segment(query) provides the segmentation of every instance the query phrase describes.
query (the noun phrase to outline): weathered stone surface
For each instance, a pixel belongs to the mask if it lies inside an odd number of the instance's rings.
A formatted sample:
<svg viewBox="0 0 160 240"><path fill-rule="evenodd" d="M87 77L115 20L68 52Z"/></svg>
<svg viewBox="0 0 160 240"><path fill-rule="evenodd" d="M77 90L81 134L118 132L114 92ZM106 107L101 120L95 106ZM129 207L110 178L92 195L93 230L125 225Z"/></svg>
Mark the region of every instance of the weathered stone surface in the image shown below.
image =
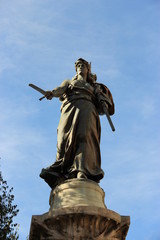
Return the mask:
<svg viewBox="0 0 160 240"><path fill-rule="evenodd" d="M30 240L37 240L35 239L48 240L82 240L92 239L99 240L124 240L127 234L130 222L130 218L128 217L121 216L117 213L107 209L94 207L83 206L83 207L62 208L62 209L55 210L53 217L48 213L41 215L33 216L32 219L30 234Z"/></svg>
<svg viewBox="0 0 160 240"><path fill-rule="evenodd" d="M98 184L93 181L85 179L74 179L66 181L62 184L56 187L55 190L51 191L50 200L50 209L47 213L42 215L32 216L32 219L30 233L30 240L52 240L85 240L89 239L102 240L124 240L127 234L130 222L130 217L121 216L117 213L106 208L104 201L104 191L100 188Z"/></svg>
<svg viewBox="0 0 160 240"><path fill-rule="evenodd" d="M55 189L51 191L50 200L50 212L55 211L53 210L66 207L81 206L93 206L104 208L106 208L104 201L105 194L104 192L99 186L96 182L86 179L80 179L74 178L76 179L67 180L62 184L56 187Z"/></svg>

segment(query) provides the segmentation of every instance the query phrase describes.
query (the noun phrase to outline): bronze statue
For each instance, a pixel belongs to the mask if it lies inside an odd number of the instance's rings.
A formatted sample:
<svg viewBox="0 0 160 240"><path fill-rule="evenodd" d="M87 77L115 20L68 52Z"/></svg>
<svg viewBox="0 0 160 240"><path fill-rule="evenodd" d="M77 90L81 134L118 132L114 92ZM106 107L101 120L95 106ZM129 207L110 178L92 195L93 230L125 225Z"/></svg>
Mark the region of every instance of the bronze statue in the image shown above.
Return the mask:
<svg viewBox="0 0 160 240"><path fill-rule="evenodd" d="M48 183L51 188L53 188L58 184L66 179L77 178L87 178L97 182L103 178L104 174L103 170L101 168L100 141L101 129L99 115L106 114L113 131L115 130L113 125L109 116L114 114L114 103L109 89L104 85L96 82L96 75L91 73L91 66L88 62L81 58L75 62L76 75L70 80L63 81L61 85L51 91L45 91L36 89L45 95L40 100L45 97L50 100L54 97L58 97L62 103L61 110L61 115L57 131L57 150L56 161L52 165L45 169L42 169L40 176L42 178Z"/></svg>

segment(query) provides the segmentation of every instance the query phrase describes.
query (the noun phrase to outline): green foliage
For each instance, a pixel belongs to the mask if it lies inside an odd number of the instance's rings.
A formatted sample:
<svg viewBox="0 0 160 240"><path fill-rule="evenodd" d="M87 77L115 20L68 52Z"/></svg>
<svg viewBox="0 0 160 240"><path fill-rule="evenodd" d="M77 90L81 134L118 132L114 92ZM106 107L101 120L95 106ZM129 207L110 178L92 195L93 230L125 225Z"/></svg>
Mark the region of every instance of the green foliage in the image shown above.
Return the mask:
<svg viewBox="0 0 160 240"><path fill-rule="evenodd" d="M12 195L13 188L9 188L8 184L7 186L7 181L4 181L2 175L0 171L0 239L7 240L17 240L19 237L17 229L18 229L18 224L13 222L13 218L18 214L19 210L17 209L17 205L13 205L14 197L13 193Z"/></svg>

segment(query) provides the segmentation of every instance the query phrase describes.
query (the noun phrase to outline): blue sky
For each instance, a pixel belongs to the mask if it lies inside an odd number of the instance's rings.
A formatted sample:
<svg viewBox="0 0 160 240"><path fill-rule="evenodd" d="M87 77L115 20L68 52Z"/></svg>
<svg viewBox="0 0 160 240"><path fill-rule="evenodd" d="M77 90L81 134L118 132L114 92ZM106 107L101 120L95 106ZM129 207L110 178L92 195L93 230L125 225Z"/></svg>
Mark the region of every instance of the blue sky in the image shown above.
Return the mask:
<svg viewBox="0 0 160 240"><path fill-rule="evenodd" d="M33 83L45 89L52 89L60 84L65 79L70 79L75 74L74 63L80 57L92 62L92 72L97 73L98 81L107 85L112 92L116 108L116 113L112 118L117 132L112 133L105 116L101 117L102 136L101 142L102 167L106 174L100 185L106 193L105 201L108 208L117 212L122 215L128 215L132 218L127 240L160 240L160 231L159 227L160 217L160 152L159 148L160 136L159 92L160 82L159 66L160 62L160 48L159 44L160 30L160 2L156 0L83 0L79 1L71 0L0 0L0 6L0 135L0 166L4 179L8 180L8 185L14 187L15 202L21 210L16 220L20 225L19 231L21 240L25 240L29 232L31 215L38 215L48 211L49 207L48 201L50 189L39 177L40 170L55 161L56 149L56 134L60 113L60 103L58 99L38 101L40 94L28 87L28 83Z"/></svg>

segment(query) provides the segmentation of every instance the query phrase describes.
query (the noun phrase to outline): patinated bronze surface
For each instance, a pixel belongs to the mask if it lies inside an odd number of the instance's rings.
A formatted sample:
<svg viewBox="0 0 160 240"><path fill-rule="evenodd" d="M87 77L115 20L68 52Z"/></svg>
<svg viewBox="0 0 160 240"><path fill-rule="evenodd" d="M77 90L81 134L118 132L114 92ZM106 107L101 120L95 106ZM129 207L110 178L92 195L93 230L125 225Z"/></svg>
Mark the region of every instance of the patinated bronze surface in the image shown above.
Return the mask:
<svg viewBox="0 0 160 240"><path fill-rule="evenodd" d="M52 188L67 179L76 178L87 178L97 182L104 177L104 173L101 167L100 142L101 129L99 115L105 114L104 107L103 109L104 103L108 110L109 115L114 114L114 105L111 93L108 88L104 85L96 82L96 75L92 74L90 64L83 59L78 59L75 64L76 74L72 79L63 81L61 85L51 91L45 91L45 97L50 100L54 97L58 97L62 103L61 110L61 115L57 132L57 150L56 161L50 167L43 169L40 175L49 185Z"/></svg>
<svg viewBox="0 0 160 240"><path fill-rule="evenodd" d="M107 209L104 201L105 193L100 187L98 183L103 177L104 173L101 167L100 143L101 129L99 115L106 115L113 132L115 130L109 115L114 114L114 105L111 93L108 88L104 85L96 82L96 75L92 74L90 64L83 59L78 59L75 65L77 74L70 80L63 81L61 85L51 91L45 91L32 84L29 85L44 95L40 100L46 98L50 100L54 97L58 97L62 103L61 110L61 115L58 127L57 136L57 150L56 161L50 167L43 169L40 175L49 185L52 188L49 201L50 207L49 211L45 214L32 216L29 240L39 239L50 240L50 239L61 240L69 239L80 240L92 239L101 240L125 240L126 238L130 223L130 216L122 216L111 210Z"/></svg>

